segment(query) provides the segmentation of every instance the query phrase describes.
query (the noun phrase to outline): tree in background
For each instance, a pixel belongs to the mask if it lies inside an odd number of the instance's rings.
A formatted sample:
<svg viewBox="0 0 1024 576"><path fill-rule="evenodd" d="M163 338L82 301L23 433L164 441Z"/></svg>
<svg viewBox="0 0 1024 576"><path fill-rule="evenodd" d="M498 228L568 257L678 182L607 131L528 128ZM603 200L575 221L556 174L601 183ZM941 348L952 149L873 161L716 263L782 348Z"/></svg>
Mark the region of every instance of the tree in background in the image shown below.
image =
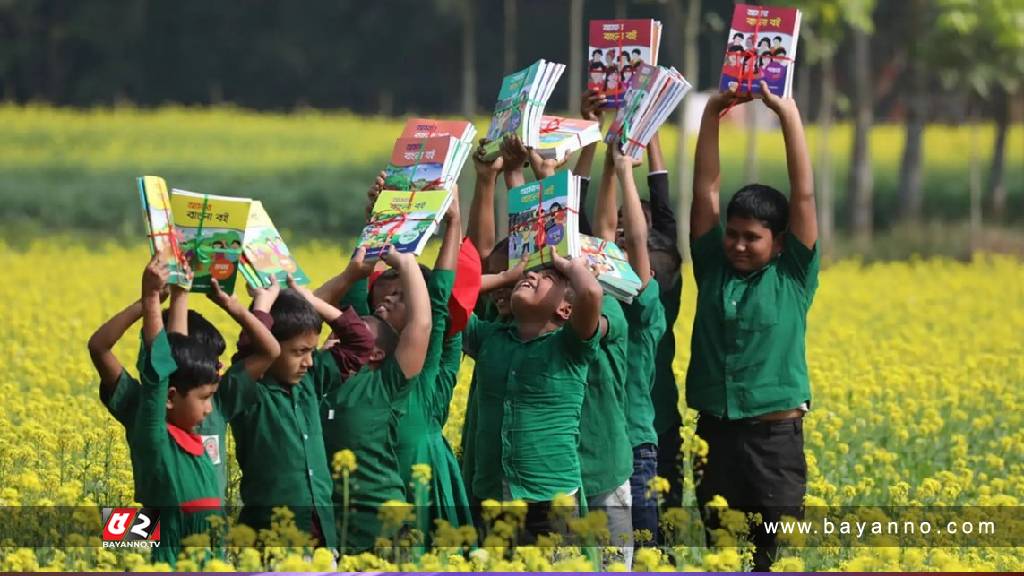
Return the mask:
<svg viewBox="0 0 1024 576"><path fill-rule="evenodd" d="M853 19L847 19L852 41L851 57L853 80L854 133L847 190L849 222L849 228L859 248L866 249L870 244L873 232L873 171L869 140L874 118L874 84L872 80L871 43L874 26L872 15L876 0L862 0Z"/></svg>
<svg viewBox="0 0 1024 576"><path fill-rule="evenodd" d="M910 0L905 37L907 46L906 95L905 141L900 166L898 191L900 220L914 224L920 221L923 202L922 185L923 151L923 135L929 107L928 88L928 60L926 56L934 19L933 6L929 0Z"/></svg>

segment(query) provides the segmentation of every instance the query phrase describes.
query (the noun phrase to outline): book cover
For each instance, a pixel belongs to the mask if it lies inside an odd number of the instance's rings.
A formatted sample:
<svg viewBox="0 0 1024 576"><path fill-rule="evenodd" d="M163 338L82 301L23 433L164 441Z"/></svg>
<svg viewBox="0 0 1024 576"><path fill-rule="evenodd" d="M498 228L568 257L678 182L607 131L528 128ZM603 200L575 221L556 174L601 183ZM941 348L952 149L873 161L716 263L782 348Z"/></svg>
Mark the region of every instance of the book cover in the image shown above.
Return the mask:
<svg viewBox="0 0 1024 576"><path fill-rule="evenodd" d="M450 157L458 142L456 138L449 136L423 138L400 138L394 143L391 159L385 170L385 187L394 190L435 190L445 188L451 184L446 181L450 175L446 170Z"/></svg>
<svg viewBox="0 0 1024 576"><path fill-rule="evenodd" d="M180 246L182 239L178 230L175 226L166 183L163 178L155 176L141 176L136 179L137 187L144 213L148 241L152 254L158 254L163 261L167 262L170 274L167 283L191 289L191 281L184 272L187 260Z"/></svg>
<svg viewBox="0 0 1024 576"><path fill-rule="evenodd" d="M570 171L565 170L542 180L516 187L508 192L509 234L509 254L510 268L525 259L527 269L535 269L551 262L551 250L568 259L578 253L578 225L576 216L578 208L578 191L575 178Z"/></svg>
<svg viewBox="0 0 1024 576"><path fill-rule="evenodd" d="M251 203L251 199L193 193L188 191L173 189L170 195L170 203L175 225L181 234L181 248L193 271L192 291L209 293L211 287L210 280L215 277L226 293L233 294Z"/></svg>
<svg viewBox="0 0 1024 576"><path fill-rule="evenodd" d="M609 242L592 236L580 235L580 252L588 267L595 275L603 288L617 298L628 301L639 292L641 281L629 263L625 253L613 242Z"/></svg>
<svg viewBox="0 0 1024 576"><path fill-rule="evenodd" d="M425 138L450 136L467 143L472 144L477 129L471 122L459 120L443 120L419 118L410 118L406 123L399 138Z"/></svg>
<svg viewBox="0 0 1024 576"><path fill-rule="evenodd" d="M368 223L361 232L356 247L366 247L366 258L379 258L387 244L393 245L398 252L420 254L453 200L450 190L405 191L385 190L378 196Z"/></svg>
<svg viewBox="0 0 1024 576"><path fill-rule="evenodd" d="M528 112L529 97L539 76L543 73L546 62L542 59L524 69L504 77L499 92L489 128L486 137L488 141L484 148L486 159L494 159L500 152L500 142L504 135L514 133L518 134Z"/></svg>
<svg viewBox="0 0 1024 576"><path fill-rule="evenodd" d="M539 142L536 148L542 157L561 160L569 154L601 139L599 122L580 119L551 116L542 116L539 133Z"/></svg>
<svg viewBox="0 0 1024 576"><path fill-rule="evenodd" d="M801 12L794 8L737 4L734 11L726 49L719 88L724 91L734 87L740 92L760 93L759 80L765 80L771 92L781 97L791 96L801 16Z"/></svg>
<svg viewBox="0 0 1024 576"><path fill-rule="evenodd" d="M298 285L309 285L309 278L298 265L260 201L253 201L250 208L243 243L243 259L241 270L246 281L257 287L269 287L271 280L276 280L281 287L287 287L287 278L290 273Z"/></svg>
<svg viewBox="0 0 1024 576"><path fill-rule="evenodd" d="M618 108L622 106L624 95L636 70L643 64L657 64L658 45L660 41L660 23L650 19L625 19L621 20L592 20L589 25L589 42L587 70L588 78L587 89L602 92L607 96L606 108Z"/></svg>

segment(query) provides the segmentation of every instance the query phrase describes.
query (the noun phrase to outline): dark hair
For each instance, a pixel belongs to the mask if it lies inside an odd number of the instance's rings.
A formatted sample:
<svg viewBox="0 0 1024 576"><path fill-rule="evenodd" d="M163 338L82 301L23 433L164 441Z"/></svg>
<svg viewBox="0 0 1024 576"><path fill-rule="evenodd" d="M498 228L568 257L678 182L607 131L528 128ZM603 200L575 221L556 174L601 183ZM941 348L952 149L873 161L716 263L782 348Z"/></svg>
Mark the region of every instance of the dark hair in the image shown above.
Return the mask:
<svg viewBox="0 0 1024 576"><path fill-rule="evenodd" d="M782 42L783 38L780 36L776 36L775 35L774 40L779 40L777 41Z"/></svg>
<svg viewBox="0 0 1024 576"><path fill-rule="evenodd" d="M774 237L786 230L788 226L788 201L782 193L773 187L761 184L748 184L737 191L728 203L726 216L727 220L735 217L756 219L762 221L771 231Z"/></svg>
<svg viewBox="0 0 1024 576"><path fill-rule="evenodd" d="M632 50L633 55L634 54L641 54L641 50L637 48L636 48Z"/></svg>
<svg viewBox="0 0 1024 576"><path fill-rule="evenodd" d="M592 56L597 55L603 54L603 51L600 49L596 49L592 51Z"/></svg>
<svg viewBox="0 0 1024 576"><path fill-rule="evenodd" d="M497 242L494 246L490 254L485 258L483 263L484 273L495 273L503 271L508 268L507 264L509 256L508 249L509 240L507 236ZM495 270L495 258L503 258L506 263L500 270Z"/></svg>
<svg viewBox="0 0 1024 576"><path fill-rule="evenodd" d="M393 354L397 347L400 337L397 331L385 321L377 316L371 315L362 316L363 320L376 326L376 333L375 346L379 348L384 352L387 357Z"/></svg>
<svg viewBox="0 0 1024 576"><path fill-rule="evenodd" d="M320 334L322 326L322 319L311 304L300 294L292 289L286 288L281 290L270 311L273 322L271 330L272 335L280 342L286 341L303 334L312 333Z"/></svg>
<svg viewBox="0 0 1024 576"><path fill-rule="evenodd" d="M397 269L389 268L380 274L380 275L374 282L367 296L367 303L372 306L373 294L380 282L383 281L397 280L401 277ZM430 268L420 263L418 265L425 283L429 282L432 272Z"/></svg>
<svg viewBox="0 0 1024 576"><path fill-rule="evenodd" d="M771 43L771 39L764 37L765 38L761 38L758 42L758 47L762 44L766 44L770 45Z"/></svg>
<svg viewBox="0 0 1024 576"><path fill-rule="evenodd" d="M650 255L651 267L655 274L655 278L659 280L662 289L668 288L672 281L674 275L678 274L682 264L682 257L674 240L667 235L652 229L648 238L648 248Z"/></svg>
<svg viewBox="0 0 1024 576"><path fill-rule="evenodd" d="M740 38L740 39L744 38L744 34L738 32L733 35L733 39Z"/></svg>
<svg viewBox="0 0 1024 576"><path fill-rule="evenodd" d="M217 328L199 312L190 309L187 313L187 328L189 337L196 340L216 361L226 350L226 343L223 337ZM167 323L169 314L169 309L162 310L162 317L165 324Z"/></svg>
<svg viewBox="0 0 1024 576"><path fill-rule="evenodd" d="M176 370L170 375L169 386L175 387L178 393L183 396L198 386L218 382L219 376L216 360L210 357L209 352L198 339L189 337L179 333L167 333L172 355L177 366Z"/></svg>

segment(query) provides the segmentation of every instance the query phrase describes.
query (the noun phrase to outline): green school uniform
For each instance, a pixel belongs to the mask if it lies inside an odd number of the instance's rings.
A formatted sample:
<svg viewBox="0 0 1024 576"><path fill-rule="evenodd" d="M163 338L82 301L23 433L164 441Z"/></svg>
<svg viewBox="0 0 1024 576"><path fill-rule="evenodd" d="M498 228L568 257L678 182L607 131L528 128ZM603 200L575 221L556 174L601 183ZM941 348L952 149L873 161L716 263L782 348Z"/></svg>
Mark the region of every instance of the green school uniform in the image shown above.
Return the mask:
<svg viewBox="0 0 1024 576"><path fill-rule="evenodd" d="M242 472L240 491L244 505L238 521L257 530L270 527L273 507L287 506L295 513L295 526L308 533L313 533L315 511L326 547L336 546L337 542L331 497L333 489L333 481L329 471L319 413L319 399L313 383L341 376L334 360L327 351L316 351L313 356L313 368L294 386L280 384L272 376L266 375L256 384L257 399L229 422L236 442L236 456ZM241 382L245 363L237 361L228 372L227 383ZM217 395L222 395L223 381Z"/></svg>
<svg viewBox="0 0 1024 576"><path fill-rule="evenodd" d="M520 340L515 324L482 321L473 314L464 333L464 346L477 360L477 423L473 493L480 499L503 500L503 480L507 484L513 498L531 501L550 501L555 495L572 493L581 486L578 446L581 411L588 367L598 353L600 336L598 331L588 339L580 339L569 325L527 341Z"/></svg>
<svg viewBox="0 0 1024 576"><path fill-rule="evenodd" d="M673 366L676 350L674 328L681 306L683 281L681 275L674 284L661 293L659 298L664 308L666 327L665 333L657 347L655 362L654 379L651 394L655 413L654 428L658 435L665 433L673 425L677 426L682 422L678 406L679 391Z"/></svg>
<svg viewBox="0 0 1024 576"><path fill-rule="evenodd" d="M612 297L605 295L602 302L602 315L607 321L607 332L600 340L599 351L589 364L579 432L579 453L584 493L588 498L614 490L628 480L632 473L633 465L632 451L628 436L625 415L625 390L627 374L628 338L628 326L619 302Z"/></svg>
<svg viewBox="0 0 1024 576"><path fill-rule="evenodd" d="M347 552L369 550L382 531L377 516L377 507L389 500L405 501L406 496L399 470L396 448L398 423L408 404L408 381L392 354L377 368L366 366L343 382L333 379L322 380L319 389L319 415L323 428L323 447L329 459L342 450L351 450L356 456L357 466L349 479L350 506L347 535L342 535ZM333 491L333 501L337 508L336 516L340 524L344 513L343 486L340 477Z"/></svg>
<svg viewBox="0 0 1024 576"><path fill-rule="evenodd" d="M796 408L811 399L805 352L806 320L818 283L819 256L816 248L806 248L791 234L785 234L783 252L759 271L743 276L736 273L729 264L722 244L723 228L719 225L693 242L692 251L698 294L692 342L692 353L686 381L686 398L689 406L721 418L736 419L756 416L775 411Z"/></svg>
<svg viewBox="0 0 1024 576"><path fill-rule="evenodd" d="M136 409L128 436L138 495L143 506L160 508L160 547L155 549L152 557L154 562L174 563L180 550L182 538L192 534L207 532L210 527L208 521L210 516L223 516L221 494L213 466L198 436L168 423L166 407L169 377L177 369L165 331L161 331L151 345L140 370L141 382Z"/></svg>
<svg viewBox="0 0 1024 576"><path fill-rule="evenodd" d="M441 433L447 415L461 357L461 335L445 342L448 313L448 303L454 282L454 270L434 270L427 284L432 313L432 328L423 371L410 382L407 409L399 421L397 453L401 478L410 502L415 502L415 481L412 477L412 465L425 463L431 467L431 476L428 513L419 515L422 521L420 527L426 535L434 528L434 519L445 519L454 527L470 522L469 505L458 464L451 449Z"/></svg>
<svg viewBox="0 0 1024 576"><path fill-rule="evenodd" d="M255 385L235 387L233 397L222 394L214 395L212 412L196 427L203 445L215 468L222 497L225 495L229 473L228 469L227 436L227 421L256 399ZM133 422L141 388L139 383L125 369L122 373L114 390L109 396L101 394L101 400L109 412L124 426L128 435ZM146 349L141 349L139 356L140 365L145 361Z"/></svg>
<svg viewBox="0 0 1024 576"><path fill-rule="evenodd" d="M637 447L643 444L658 444L658 435L655 429L655 407L652 397L652 393L658 345L666 331L665 309L659 297L660 289L656 280L651 279L648 284L632 302L621 306L628 324L629 354L627 364L626 395L626 416L628 435L632 447Z"/></svg>

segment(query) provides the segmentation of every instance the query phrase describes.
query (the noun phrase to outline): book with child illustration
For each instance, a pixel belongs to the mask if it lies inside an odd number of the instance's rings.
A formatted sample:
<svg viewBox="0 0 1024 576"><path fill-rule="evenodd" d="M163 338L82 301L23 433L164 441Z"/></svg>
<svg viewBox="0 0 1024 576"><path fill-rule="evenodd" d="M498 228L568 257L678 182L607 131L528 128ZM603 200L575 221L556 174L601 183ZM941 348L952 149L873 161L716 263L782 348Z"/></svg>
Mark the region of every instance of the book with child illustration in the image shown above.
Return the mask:
<svg viewBox="0 0 1024 576"><path fill-rule="evenodd" d="M559 64L540 59L529 67L509 75L503 79L489 128L486 136L487 142L484 147L484 160L491 161L500 154L501 140L507 135L517 135L528 148L538 146L541 120L546 103L565 68L564 64Z"/></svg>
<svg viewBox="0 0 1024 576"><path fill-rule="evenodd" d="M253 287L270 287L275 280L282 287L287 287L287 278L290 273L297 284L304 285L309 284L309 278L299 266L260 201L252 201L245 230L243 244L243 252L239 268L246 281Z"/></svg>
<svg viewBox="0 0 1024 576"><path fill-rule="evenodd" d="M182 237L175 226L165 179L157 176L141 176L136 178L137 187L143 209L148 240L152 254L157 255L168 264L169 273L168 284L191 289L192 282L184 272L188 262L181 248Z"/></svg>
<svg viewBox="0 0 1024 576"><path fill-rule="evenodd" d="M226 293L233 294L251 203L250 199L195 193L174 188L170 194L170 204L175 226L180 233L180 247L193 271L193 279L191 291L209 293L211 288L211 278L216 279Z"/></svg>
<svg viewBox="0 0 1024 576"><path fill-rule="evenodd" d="M662 28L662 22L651 19L616 19L614 20L592 20L589 24L589 40L587 70L587 89L606 95L605 108L618 108L622 106L625 94L636 71L643 64L657 64Z"/></svg>
<svg viewBox="0 0 1024 576"><path fill-rule="evenodd" d="M635 71L630 87L625 94L623 106L619 109L604 141L609 144L616 143L621 146L623 153L636 159L641 157L647 145L660 126L665 122L691 88L690 83L674 68L643 64Z"/></svg>
<svg viewBox="0 0 1024 576"><path fill-rule="evenodd" d="M462 167L468 155L469 146L460 146L460 140L450 136L437 136L422 138L399 138L394 144L391 159L385 170L385 188L397 190L427 190L450 189L457 179Z"/></svg>
<svg viewBox="0 0 1024 576"><path fill-rule="evenodd" d="M802 12L796 8L737 4L734 9L719 86L720 90L725 91L734 88L741 93L761 94L760 81L764 80L772 93L781 97L791 97Z"/></svg>
<svg viewBox="0 0 1024 576"><path fill-rule="evenodd" d="M640 292L641 281L629 263L625 253L614 243L594 237L580 234L581 255L589 269L594 273L605 292L619 300L628 303Z"/></svg>
<svg viewBox="0 0 1024 576"><path fill-rule="evenodd" d="M599 122L581 119L552 116L542 116L539 134L539 143L535 148L542 158L555 160L561 162L565 157L590 144L601 140L600 126Z"/></svg>
<svg viewBox="0 0 1024 576"><path fill-rule="evenodd" d="M356 247L366 247L366 259L375 259L381 256L386 246L393 245L398 252L420 255L427 242L437 229L453 199L451 190L434 190L414 191L382 190L376 199L369 221L360 234Z"/></svg>
<svg viewBox="0 0 1024 576"><path fill-rule="evenodd" d="M509 232L509 256L510 268L525 260L526 270L539 268L552 263L552 251L568 259L580 254L578 223L579 195L580 179L569 170L564 170L542 180L528 183L508 190Z"/></svg>

